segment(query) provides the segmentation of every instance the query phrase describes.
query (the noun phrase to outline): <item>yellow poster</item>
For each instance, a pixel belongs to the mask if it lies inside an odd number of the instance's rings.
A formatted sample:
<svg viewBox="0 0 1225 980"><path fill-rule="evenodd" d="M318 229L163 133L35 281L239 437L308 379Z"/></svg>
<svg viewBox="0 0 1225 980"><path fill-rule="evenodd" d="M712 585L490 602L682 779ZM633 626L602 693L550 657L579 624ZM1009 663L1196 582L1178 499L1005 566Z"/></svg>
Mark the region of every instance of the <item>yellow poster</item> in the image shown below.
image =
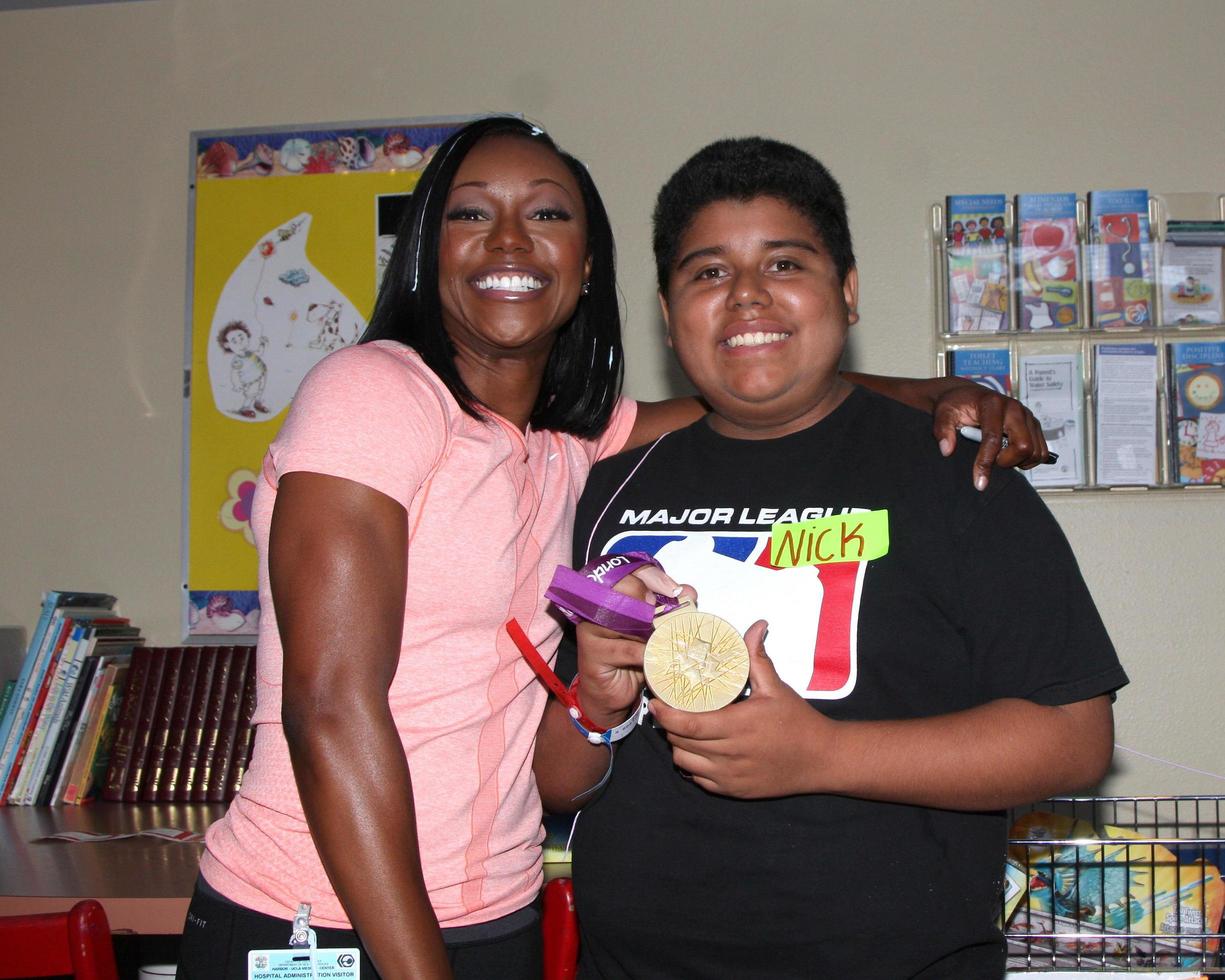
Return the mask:
<svg viewBox="0 0 1225 980"><path fill-rule="evenodd" d="M249 519L252 498L265 450L276 435L303 375L326 354L355 342L364 331L403 205L438 144L463 122L450 120L374 127L199 135L192 138L195 163L190 269L190 336L185 395L187 458L185 478L185 634L192 636L251 636L258 628L257 561Z"/></svg>

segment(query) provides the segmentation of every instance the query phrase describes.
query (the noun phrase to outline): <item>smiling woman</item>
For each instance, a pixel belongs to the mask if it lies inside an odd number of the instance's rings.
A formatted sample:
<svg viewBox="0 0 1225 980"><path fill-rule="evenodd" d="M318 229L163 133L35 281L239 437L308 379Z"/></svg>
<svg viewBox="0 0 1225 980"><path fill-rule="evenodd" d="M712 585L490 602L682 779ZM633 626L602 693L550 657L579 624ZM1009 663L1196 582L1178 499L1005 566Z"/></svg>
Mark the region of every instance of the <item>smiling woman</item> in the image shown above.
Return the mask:
<svg viewBox="0 0 1225 980"><path fill-rule="evenodd" d="M514 135L485 138L464 160L452 182L439 245L439 279L443 326L454 347L456 369L479 402L518 425L526 425L536 402L537 388L559 332L572 318L592 264L588 249L587 219L582 194L574 175L554 151Z"/></svg>
<svg viewBox="0 0 1225 980"><path fill-rule="evenodd" d="M480 380L498 387L487 368L500 354L534 356L533 366L548 347L526 423L588 437L601 431L608 421L619 390L622 364L613 236L604 205L585 167L535 127L514 118L496 117L469 125L441 148L415 190L413 206L405 218L365 340L390 339L412 346L468 413L480 415L482 407L499 411L472 389L464 371L486 357ZM521 331L544 334L533 347L516 350L511 338ZM491 344L478 338L484 330L508 331L505 340ZM524 274L536 281L525 292Z"/></svg>
<svg viewBox="0 0 1225 980"><path fill-rule="evenodd" d="M542 595L550 573L569 559L575 502L595 461L643 444L705 412L694 398L639 405L620 396L622 353L612 234L605 209L586 169L537 128L516 118L494 117L470 124L443 143L422 175L404 217L369 327L361 343L327 355L304 379L258 479L251 522L260 559L260 626L254 758L228 814L211 828L179 955L181 978L246 977L248 950L283 947L300 903L306 902L321 946L358 949L362 976L537 978L541 972L537 899L542 881L540 774L559 760L603 767L603 749L576 738L568 716L547 695L502 627L513 617L550 661L562 634ZM969 408L941 424L1025 425L1025 413L1003 398L967 382L946 406ZM897 383L927 410L956 382ZM1013 463L1029 458L1020 431L1010 450Z"/></svg>
<svg viewBox="0 0 1225 980"><path fill-rule="evenodd" d="M593 461L658 432L667 408L641 429L635 404L620 398L621 350L612 237L604 207L585 169L527 122L498 117L473 123L442 145L417 185L363 343L331 354L306 378L264 463L252 520L261 559L261 632L255 759L229 812L210 832L179 962L182 977L246 976L246 951L283 946L299 901L308 900L321 945L360 949L363 976L539 977L540 806L530 763L547 696L501 627L516 617L540 649L555 650L561 629L547 613L541 577L567 559L574 501ZM692 400L679 403L682 415L701 411ZM217 963L217 949L233 951L227 963Z"/></svg>

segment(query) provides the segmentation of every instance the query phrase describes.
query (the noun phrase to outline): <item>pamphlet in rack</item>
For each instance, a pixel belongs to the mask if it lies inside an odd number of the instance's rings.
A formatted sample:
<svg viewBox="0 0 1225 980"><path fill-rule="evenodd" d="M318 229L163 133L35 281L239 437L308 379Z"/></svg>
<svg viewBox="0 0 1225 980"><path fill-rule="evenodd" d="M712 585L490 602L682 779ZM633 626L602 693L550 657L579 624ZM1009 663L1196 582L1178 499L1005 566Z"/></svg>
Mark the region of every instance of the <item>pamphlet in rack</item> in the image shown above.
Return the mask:
<svg viewBox="0 0 1225 980"><path fill-rule="evenodd" d="M1139 343L1102 343L1095 347L1095 366L1096 480L1099 484L1117 486L1137 485L1145 486L1157 483L1159 418L1157 404L1158 349L1156 345Z"/></svg>
<svg viewBox="0 0 1225 980"><path fill-rule="evenodd" d="M949 312L949 333L993 333L1010 329L1008 314L1008 253L1004 195L952 195L947 200L947 244Z"/></svg>
<svg viewBox="0 0 1225 980"><path fill-rule="evenodd" d="M1225 484L1225 340L1199 340L1169 343L1169 404L1172 417L1171 471L1181 484Z"/></svg>
<svg viewBox="0 0 1225 980"><path fill-rule="evenodd" d="M975 347L950 350L948 368L950 374L973 381L1004 395L1011 395L1012 391L1010 363L1011 359L1010 351L1006 348L993 348Z"/></svg>
<svg viewBox="0 0 1225 980"><path fill-rule="evenodd" d="M1153 278L1151 234L1148 213L1148 191L1141 189L1129 190L1102 190L1089 192L1090 241L1089 248L1089 269L1091 284L1092 326L1104 329L1132 329L1153 326Z"/></svg>
<svg viewBox="0 0 1225 980"><path fill-rule="evenodd" d="M1050 329L1072 329L1081 327L1079 243L1077 231L1077 202L1075 193L1017 194L1016 203L1018 249L1016 266L1017 316L1019 329L1028 331Z"/></svg>
<svg viewBox="0 0 1225 980"><path fill-rule="evenodd" d="M1084 484L1086 480L1084 461L1084 404L1080 353L1075 351L1066 353L1029 355L1020 358L1020 399L1037 418L1050 451L1058 455L1058 463L1036 467L1025 472L1031 483L1038 488L1071 487Z"/></svg>
<svg viewBox="0 0 1225 980"><path fill-rule="evenodd" d="M1057 462L1036 467L1025 474L1036 488L1046 491L1190 491L1205 498L1225 491L1225 191L1157 192L1137 189L948 196L930 207L929 234L936 369L942 374L964 378L1020 399L1035 413Z"/></svg>
<svg viewBox="0 0 1225 980"><path fill-rule="evenodd" d="M1167 242L1162 251L1161 274L1162 321L1164 326L1181 326L1200 323L1212 324L1225 322L1222 301L1222 247L1182 245Z"/></svg>

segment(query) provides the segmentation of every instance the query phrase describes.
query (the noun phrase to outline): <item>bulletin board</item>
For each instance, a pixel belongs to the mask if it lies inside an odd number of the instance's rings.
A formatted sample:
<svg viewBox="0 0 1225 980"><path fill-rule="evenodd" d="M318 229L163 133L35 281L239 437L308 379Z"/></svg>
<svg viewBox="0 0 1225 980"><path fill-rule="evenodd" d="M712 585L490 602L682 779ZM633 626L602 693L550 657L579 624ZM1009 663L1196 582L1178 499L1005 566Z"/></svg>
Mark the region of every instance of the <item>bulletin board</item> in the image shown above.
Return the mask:
<svg viewBox="0 0 1225 980"><path fill-rule="evenodd" d="M468 119L448 118L191 134L187 319L184 386L183 633L190 642L247 642L258 630L257 560L250 520L252 498L265 451L276 435L301 378L322 356L358 340L372 311L379 280L390 254L396 222L420 175L440 143Z"/></svg>

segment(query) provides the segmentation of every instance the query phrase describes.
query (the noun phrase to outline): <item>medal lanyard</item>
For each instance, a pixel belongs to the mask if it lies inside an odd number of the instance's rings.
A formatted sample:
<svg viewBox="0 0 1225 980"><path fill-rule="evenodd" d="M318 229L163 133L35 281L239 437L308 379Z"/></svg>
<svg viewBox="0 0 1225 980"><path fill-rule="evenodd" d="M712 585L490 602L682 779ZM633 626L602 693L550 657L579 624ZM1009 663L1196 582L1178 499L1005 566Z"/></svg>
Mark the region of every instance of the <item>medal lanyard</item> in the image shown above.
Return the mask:
<svg viewBox="0 0 1225 980"><path fill-rule="evenodd" d="M545 594L572 623L586 621L644 640L650 636L656 614L673 610L680 604L674 597L656 595L658 606L618 592L612 586L627 575L647 565L662 568L654 558L644 552L630 552L623 555L606 555L576 571L559 565ZM535 674L564 706L572 723L590 744L604 744L609 749L609 763L602 780L572 799L578 799L601 788L612 774L612 743L625 737L636 727L642 711L643 701L618 725L610 729L597 725L582 711L578 698L578 674L568 688L548 665L517 620L512 618L505 625L508 634Z"/></svg>

